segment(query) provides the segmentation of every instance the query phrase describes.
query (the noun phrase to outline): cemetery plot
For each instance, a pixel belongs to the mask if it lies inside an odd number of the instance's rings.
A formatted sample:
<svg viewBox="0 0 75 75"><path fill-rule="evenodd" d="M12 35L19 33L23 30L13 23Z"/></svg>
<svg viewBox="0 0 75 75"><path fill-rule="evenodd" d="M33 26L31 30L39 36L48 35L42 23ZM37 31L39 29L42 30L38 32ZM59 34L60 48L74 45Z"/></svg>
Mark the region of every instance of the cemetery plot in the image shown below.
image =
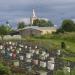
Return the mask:
<svg viewBox="0 0 75 75"><path fill-rule="evenodd" d="M71 62L69 61L62 62L64 61L61 59L64 55L65 56L67 55L59 49L49 51L48 49L48 52L45 48L41 48L43 47L38 45L39 44L33 44L29 42L15 42L7 41L9 42L5 42L1 44L0 45L0 57L3 61L4 59L4 62L8 62L6 64L11 67L24 69L28 69L30 72L32 69L37 71L38 69L38 71L42 69L43 70L48 71L46 72L50 72L54 73L52 71L59 69L62 69L64 66L64 72L66 69L69 73L70 71L70 65L66 64L69 63L71 64Z"/></svg>

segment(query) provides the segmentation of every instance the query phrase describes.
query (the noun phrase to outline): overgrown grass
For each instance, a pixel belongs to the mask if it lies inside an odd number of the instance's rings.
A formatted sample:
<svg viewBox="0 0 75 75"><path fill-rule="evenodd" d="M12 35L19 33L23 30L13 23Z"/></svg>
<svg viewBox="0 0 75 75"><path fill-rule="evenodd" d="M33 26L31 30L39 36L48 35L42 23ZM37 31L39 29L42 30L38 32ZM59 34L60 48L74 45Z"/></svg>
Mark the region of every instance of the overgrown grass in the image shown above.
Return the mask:
<svg viewBox="0 0 75 75"><path fill-rule="evenodd" d="M74 55L75 51L75 32L70 32L72 33L67 33L61 34L63 33L59 34L53 34L51 35L47 34L49 35L45 35L38 37L31 37L31 40L39 41L43 43L42 44L46 45L45 46L50 48L50 46L53 48L61 49L61 42L65 42L67 51L65 52L73 53ZM75 62L75 58L73 57L65 57L64 60L67 60ZM42 41L43 41L44 42L42 42Z"/></svg>
<svg viewBox="0 0 75 75"><path fill-rule="evenodd" d="M39 41L43 40L47 42L45 43L49 42L47 43L52 43L56 45L56 47L57 45L59 49L60 47L61 42L65 42L67 49L71 51L71 52L75 52L75 32L67 33L69 32L62 34L63 33L58 34L54 34L50 35L50 34L43 35L39 37L34 37L35 40L39 40Z"/></svg>
<svg viewBox="0 0 75 75"><path fill-rule="evenodd" d="M72 33L66 33L62 34L64 33L56 34L51 34L53 35L48 34L37 37L36 36L32 37L29 37L18 40L17 38L17 42L18 41L26 41L31 42L35 44L39 44L38 45L43 47L47 49L48 50L61 49L61 42L65 42L67 50L67 52L70 52L75 53L75 32L70 32ZM75 61L74 57L70 57L72 58L66 58L64 59L69 59L73 61ZM12 39L12 41L16 41L15 39ZM10 40L9 38L8 42ZM7 40L6 39L6 41L7 41Z"/></svg>

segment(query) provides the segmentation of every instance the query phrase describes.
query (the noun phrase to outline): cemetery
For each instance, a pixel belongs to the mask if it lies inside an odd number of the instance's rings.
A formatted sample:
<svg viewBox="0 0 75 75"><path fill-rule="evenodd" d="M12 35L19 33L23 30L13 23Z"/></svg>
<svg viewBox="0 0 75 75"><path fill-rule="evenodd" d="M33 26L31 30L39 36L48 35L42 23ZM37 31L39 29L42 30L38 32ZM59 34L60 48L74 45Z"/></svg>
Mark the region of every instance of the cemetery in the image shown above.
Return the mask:
<svg viewBox="0 0 75 75"><path fill-rule="evenodd" d="M57 70L61 70L66 71L63 73L67 73L62 75L64 75L68 74L71 75L70 73L72 68L74 68L75 66L75 62L67 61L69 60L64 60L65 57L69 57L70 55L65 53L61 47L61 49L49 50L48 50L38 43L34 43L27 41L29 42L25 41L6 41L2 43L1 41L0 46L0 60L4 61L2 62L4 63L8 66L12 68L11 69L13 73L18 72L23 72L23 73L27 71L30 72L32 72L32 75L37 75L35 74L42 75L57 75ZM62 47L64 46L63 44ZM30 73L29 75L31 75Z"/></svg>

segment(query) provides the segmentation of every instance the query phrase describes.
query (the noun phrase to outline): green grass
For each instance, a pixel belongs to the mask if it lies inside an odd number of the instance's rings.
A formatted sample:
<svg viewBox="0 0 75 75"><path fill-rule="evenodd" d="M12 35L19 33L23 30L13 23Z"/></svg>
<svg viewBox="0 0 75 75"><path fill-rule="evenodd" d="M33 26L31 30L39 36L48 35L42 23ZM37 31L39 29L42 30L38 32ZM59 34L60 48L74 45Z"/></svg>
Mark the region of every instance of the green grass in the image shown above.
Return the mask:
<svg viewBox="0 0 75 75"><path fill-rule="evenodd" d="M61 59L68 61L75 62L75 57L68 57L64 58Z"/></svg>
<svg viewBox="0 0 75 75"><path fill-rule="evenodd" d="M50 34L38 37L29 37L21 39L20 40L20 41L23 40L31 42L30 41L33 43L39 44L40 45L48 50L61 49L61 42L65 42L67 50L66 52L68 52L75 53L75 32L70 33L58 34L56 34L48 35ZM75 61L74 57L68 57L70 58L65 57L65 60L70 59L68 60ZM13 41L15 40L14 38ZM10 40L10 39L9 38L9 40ZM18 41L19 41L19 40L18 39Z"/></svg>
<svg viewBox="0 0 75 75"><path fill-rule="evenodd" d="M62 34L48 35L41 37L43 38L38 37L40 38L34 37L29 38L29 40L33 40L37 42L37 41L40 42L42 42L40 43L44 45L44 48L46 45L46 49L47 47L50 51L52 48L56 49L54 48L59 49L61 49L61 42L65 42L66 46L66 48L65 52L71 53L75 53L75 33L64 33L66 34ZM64 60L67 60L75 62L75 57L65 57Z"/></svg>
<svg viewBox="0 0 75 75"><path fill-rule="evenodd" d="M56 39L43 39L37 38L39 39L35 38L31 38L31 40L37 41L42 43L46 45L46 46L50 46L50 45L59 49L61 48L61 42L65 42L66 46L67 49L72 52L75 53L75 43L74 42L66 41L68 40L58 39L60 38Z"/></svg>
<svg viewBox="0 0 75 75"><path fill-rule="evenodd" d="M73 33L68 33L60 34L62 33L58 34L54 34L50 35L48 34L38 37L31 38L32 40L41 41L39 42L44 41L46 42L44 43L51 45L49 44L54 44L55 47L55 45L59 48L60 48L61 42L65 42L66 46L67 49L72 52L75 53L75 32L71 32Z"/></svg>

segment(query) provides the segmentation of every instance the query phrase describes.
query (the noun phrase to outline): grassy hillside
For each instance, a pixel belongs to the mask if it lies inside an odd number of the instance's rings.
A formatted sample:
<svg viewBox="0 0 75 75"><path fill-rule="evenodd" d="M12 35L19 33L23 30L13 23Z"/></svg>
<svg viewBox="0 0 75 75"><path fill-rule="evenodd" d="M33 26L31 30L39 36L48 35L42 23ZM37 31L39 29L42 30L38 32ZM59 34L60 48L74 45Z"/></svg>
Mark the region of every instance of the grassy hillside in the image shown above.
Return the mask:
<svg viewBox="0 0 75 75"><path fill-rule="evenodd" d="M61 49L61 42L65 42L66 46L66 48L65 52L72 54L75 54L75 33L73 32L71 33L58 34L54 34L50 35L48 34L43 36L31 38L28 39L33 40L37 42L37 41L42 43L44 46L45 48L45 45L47 49L48 47L49 51L52 47L53 48ZM75 63L75 57L65 57L64 60L74 61Z"/></svg>
<svg viewBox="0 0 75 75"><path fill-rule="evenodd" d="M59 49L60 47L61 42L65 42L67 49L72 52L75 52L75 33L73 31L72 33L68 33L60 34L51 34L53 35L47 34L39 37L35 37L34 40L43 41L47 41L44 43L48 43L49 44L50 43L55 44Z"/></svg>

